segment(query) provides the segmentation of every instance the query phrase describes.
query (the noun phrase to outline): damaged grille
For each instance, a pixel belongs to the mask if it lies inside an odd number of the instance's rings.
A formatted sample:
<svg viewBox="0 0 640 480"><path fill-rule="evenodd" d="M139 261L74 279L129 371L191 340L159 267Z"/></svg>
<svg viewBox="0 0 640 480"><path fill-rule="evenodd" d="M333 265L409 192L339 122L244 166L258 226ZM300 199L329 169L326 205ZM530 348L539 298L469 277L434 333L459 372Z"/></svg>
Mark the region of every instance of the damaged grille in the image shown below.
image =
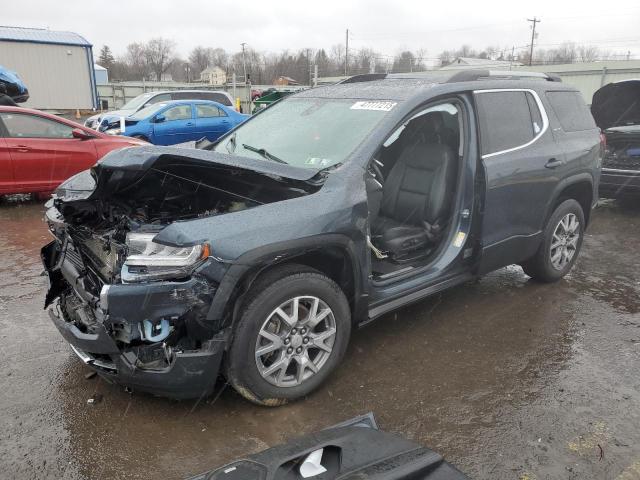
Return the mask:
<svg viewBox="0 0 640 480"><path fill-rule="evenodd" d="M71 264L80 272L84 271L85 269L84 263L80 254L69 241L66 247L64 255L66 260L70 261Z"/></svg>

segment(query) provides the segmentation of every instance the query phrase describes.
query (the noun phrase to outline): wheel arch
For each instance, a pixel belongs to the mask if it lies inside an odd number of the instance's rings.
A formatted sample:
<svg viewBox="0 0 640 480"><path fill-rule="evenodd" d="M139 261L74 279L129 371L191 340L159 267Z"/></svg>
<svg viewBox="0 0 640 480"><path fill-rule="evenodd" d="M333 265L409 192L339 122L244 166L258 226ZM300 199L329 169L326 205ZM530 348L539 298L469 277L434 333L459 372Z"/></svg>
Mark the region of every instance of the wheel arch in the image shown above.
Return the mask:
<svg viewBox="0 0 640 480"><path fill-rule="evenodd" d="M213 301L207 319L218 321L221 327L227 327L235 322L242 306L244 297L255 284L276 269L286 271L288 267L305 267L320 272L335 281L343 291L349 303L354 324L366 318L367 306L367 292L362 280L362 270L364 266L358 257L354 242L344 235L333 234L314 239L311 243L307 240L286 242L286 245L261 247L258 252L250 252L240 257L226 274Z"/></svg>
<svg viewBox="0 0 640 480"><path fill-rule="evenodd" d="M591 210L594 200L594 184L592 176L586 173L568 179L559 185L546 213L544 227L556 208L564 201L568 199L574 199L581 205L586 223L585 228L589 223Z"/></svg>

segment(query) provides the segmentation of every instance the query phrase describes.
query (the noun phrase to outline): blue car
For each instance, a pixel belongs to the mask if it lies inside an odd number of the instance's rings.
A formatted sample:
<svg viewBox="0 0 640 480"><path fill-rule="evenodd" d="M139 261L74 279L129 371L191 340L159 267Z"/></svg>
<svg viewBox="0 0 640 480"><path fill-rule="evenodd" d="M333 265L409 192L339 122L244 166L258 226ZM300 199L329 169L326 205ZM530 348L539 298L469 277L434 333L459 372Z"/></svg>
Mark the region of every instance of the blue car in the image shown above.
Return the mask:
<svg viewBox="0 0 640 480"><path fill-rule="evenodd" d="M172 145L206 138L210 141L214 141L249 117L217 102L200 100L183 100L157 103L144 108L134 114L123 118L115 117L109 118L109 126L105 133L112 135L124 135L145 140L156 145ZM124 120L124 132L121 126Z"/></svg>

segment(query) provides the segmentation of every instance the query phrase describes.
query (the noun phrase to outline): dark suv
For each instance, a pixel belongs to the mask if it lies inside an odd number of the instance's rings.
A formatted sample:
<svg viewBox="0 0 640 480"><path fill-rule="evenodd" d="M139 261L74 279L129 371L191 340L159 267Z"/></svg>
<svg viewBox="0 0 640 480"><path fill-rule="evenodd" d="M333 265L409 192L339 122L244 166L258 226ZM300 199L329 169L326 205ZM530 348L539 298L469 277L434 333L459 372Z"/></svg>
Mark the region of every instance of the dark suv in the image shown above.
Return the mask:
<svg viewBox="0 0 640 480"><path fill-rule="evenodd" d="M48 206L47 221L56 240L43 247L42 256L51 284L46 300L52 320L80 358L106 379L134 389L177 398L197 397L211 392L220 371L245 398L262 405L276 405L304 396L320 385L342 360L352 329L388 312L508 264L521 264L528 275L548 283L562 278L575 263L597 194L602 149L599 132L579 92L545 76L526 77L472 70L442 77L419 74L356 77L343 84L307 90L274 104L208 147L211 151L149 146L113 151L91 169L64 183Z"/></svg>

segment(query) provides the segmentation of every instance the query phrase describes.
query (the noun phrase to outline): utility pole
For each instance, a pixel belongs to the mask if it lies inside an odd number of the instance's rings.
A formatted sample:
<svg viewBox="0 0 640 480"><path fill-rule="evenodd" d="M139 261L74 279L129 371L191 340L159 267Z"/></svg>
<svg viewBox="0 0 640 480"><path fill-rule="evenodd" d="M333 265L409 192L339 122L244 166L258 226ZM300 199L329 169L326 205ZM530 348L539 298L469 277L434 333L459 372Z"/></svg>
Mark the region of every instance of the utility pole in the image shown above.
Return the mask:
<svg viewBox="0 0 640 480"><path fill-rule="evenodd" d="M246 43L244 41L243 43L241 43L242 51L243 71L244 75L244 79L245 85L247 82L247 75L246 66L245 51L245 47Z"/></svg>
<svg viewBox="0 0 640 480"><path fill-rule="evenodd" d="M527 19L528 22L532 22L532 35L531 40L530 51L529 66L533 65L532 64L533 53L535 36L536 24L540 22L541 22L541 20L534 16L534 18L532 19Z"/></svg>
<svg viewBox="0 0 640 480"><path fill-rule="evenodd" d="M241 42L242 51L243 71L244 75L244 79L245 89L247 97L247 101L249 112L251 114L251 89L250 84L247 77L246 63L245 52L245 48L246 42Z"/></svg>
<svg viewBox="0 0 640 480"><path fill-rule="evenodd" d="M349 29L346 29L346 34L345 53L345 64L344 73L346 77L348 74L348 61L349 41Z"/></svg>

